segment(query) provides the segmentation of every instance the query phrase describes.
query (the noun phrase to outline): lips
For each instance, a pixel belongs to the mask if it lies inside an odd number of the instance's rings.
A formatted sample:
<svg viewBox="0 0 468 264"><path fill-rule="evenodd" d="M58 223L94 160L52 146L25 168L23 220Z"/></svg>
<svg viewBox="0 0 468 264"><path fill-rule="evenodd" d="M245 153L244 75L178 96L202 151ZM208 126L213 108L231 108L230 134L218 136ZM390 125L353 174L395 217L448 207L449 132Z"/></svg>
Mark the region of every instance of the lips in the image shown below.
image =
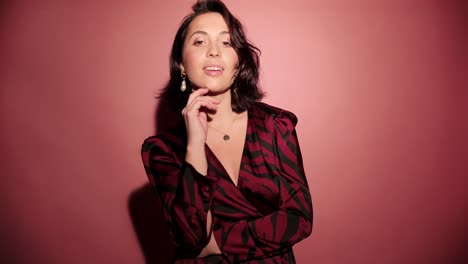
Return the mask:
<svg viewBox="0 0 468 264"><path fill-rule="evenodd" d="M205 66L203 69L206 71L217 71L221 72L225 69L223 67L216 65L207 65L209 66Z"/></svg>
<svg viewBox="0 0 468 264"><path fill-rule="evenodd" d="M203 68L205 72L208 76L217 77L222 75L224 70L224 68L222 66L218 65L210 64L212 65L208 65Z"/></svg>

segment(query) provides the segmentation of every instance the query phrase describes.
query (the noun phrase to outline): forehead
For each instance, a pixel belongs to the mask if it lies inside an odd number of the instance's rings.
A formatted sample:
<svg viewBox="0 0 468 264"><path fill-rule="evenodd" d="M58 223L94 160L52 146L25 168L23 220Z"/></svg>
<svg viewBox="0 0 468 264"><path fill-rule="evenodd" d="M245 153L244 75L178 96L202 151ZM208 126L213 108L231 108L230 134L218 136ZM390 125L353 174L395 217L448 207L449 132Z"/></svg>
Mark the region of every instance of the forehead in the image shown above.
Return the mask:
<svg viewBox="0 0 468 264"><path fill-rule="evenodd" d="M217 34L224 31L228 31L228 27L221 14L213 12L209 12L211 13L207 13L199 15L191 22L188 28L188 35L189 35L193 33L191 32L202 31L213 34Z"/></svg>

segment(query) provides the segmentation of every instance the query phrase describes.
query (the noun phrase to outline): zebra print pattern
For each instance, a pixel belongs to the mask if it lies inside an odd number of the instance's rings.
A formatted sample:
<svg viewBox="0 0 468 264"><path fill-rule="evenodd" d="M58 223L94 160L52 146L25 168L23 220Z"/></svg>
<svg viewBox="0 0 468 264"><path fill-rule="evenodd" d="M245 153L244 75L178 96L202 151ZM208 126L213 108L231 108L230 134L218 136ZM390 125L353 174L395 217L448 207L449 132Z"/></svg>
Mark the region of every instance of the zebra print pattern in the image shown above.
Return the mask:
<svg viewBox="0 0 468 264"><path fill-rule="evenodd" d="M312 209L311 198L303 167L302 159L295 129L297 118L290 112L261 103L257 103L248 110L248 126L237 187L233 182L217 158L207 145L205 150L208 162L208 172L206 176L201 175L189 164L185 162L186 135L183 123L173 131L146 139L142 147L142 158L148 177L160 198L163 206L163 214L170 227L170 235L177 248L176 263L295 263L292 246L310 235L312 227ZM212 210L213 220L212 232L223 254L210 256L203 258L195 258L208 242L209 236L206 231L207 211Z"/></svg>

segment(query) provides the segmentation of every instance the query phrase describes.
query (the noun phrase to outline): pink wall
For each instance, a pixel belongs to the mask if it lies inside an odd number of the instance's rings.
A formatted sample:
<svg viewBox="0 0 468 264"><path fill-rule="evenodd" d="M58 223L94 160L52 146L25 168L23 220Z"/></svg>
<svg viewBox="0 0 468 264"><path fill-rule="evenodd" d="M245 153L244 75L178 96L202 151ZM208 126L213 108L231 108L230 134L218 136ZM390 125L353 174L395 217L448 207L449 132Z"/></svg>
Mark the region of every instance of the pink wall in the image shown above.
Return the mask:
<svg viewBox="0 0 468 264"><path fill-rule="evenodd" d="M300 119L298 127L306 169L314 201L315 221L312 236L295 247L298 263L460 263L467 260L468 237L467 118L465 113L467 100L467 4L462 1L344 1L308 1L226 0L226 4L238 15L247 27L249 36L262 50L262 85L269 94L265 101L294 111ZM0 64L1 110L0 263L144 263L146 259L164 258L168 236L158 227L161 221L140 160L139 149L144 138L154 133L156 100L152 97L168 78L168 55L175 30L193 1L120 1L3 1L0 10Z"/></svg>

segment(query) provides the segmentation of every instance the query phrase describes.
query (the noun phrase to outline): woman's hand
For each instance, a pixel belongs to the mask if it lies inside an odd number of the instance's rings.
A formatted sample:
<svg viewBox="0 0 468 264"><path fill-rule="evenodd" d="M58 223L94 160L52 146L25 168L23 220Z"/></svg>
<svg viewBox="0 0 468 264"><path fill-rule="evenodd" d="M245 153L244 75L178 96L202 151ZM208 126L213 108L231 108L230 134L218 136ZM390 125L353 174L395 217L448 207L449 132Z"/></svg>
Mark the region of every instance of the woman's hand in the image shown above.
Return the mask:
<svg viewBox="0 0 468 264"><path fill-rule="evenodd" d="M205 88L201 88L191 93L186 106L182 111L187 131L187 150L185 160L193 166L201 175L207 175L208 166L206 158L205 147L207 136L207 122L208 120L207 111L215 111L219 102L218 100L204 95L208 93L209 89Z"/></svg>
<svg viewBox="0 0 468 264"><path fill-rule="evenodd" d="M204 146L207 136L207 111L216 111L219 101L206 95L210 89L206 88L200 88L193 92L192 92L188 99L187 103L185 107L182 111L187 131L188 147L197 147Z"/></svg>

